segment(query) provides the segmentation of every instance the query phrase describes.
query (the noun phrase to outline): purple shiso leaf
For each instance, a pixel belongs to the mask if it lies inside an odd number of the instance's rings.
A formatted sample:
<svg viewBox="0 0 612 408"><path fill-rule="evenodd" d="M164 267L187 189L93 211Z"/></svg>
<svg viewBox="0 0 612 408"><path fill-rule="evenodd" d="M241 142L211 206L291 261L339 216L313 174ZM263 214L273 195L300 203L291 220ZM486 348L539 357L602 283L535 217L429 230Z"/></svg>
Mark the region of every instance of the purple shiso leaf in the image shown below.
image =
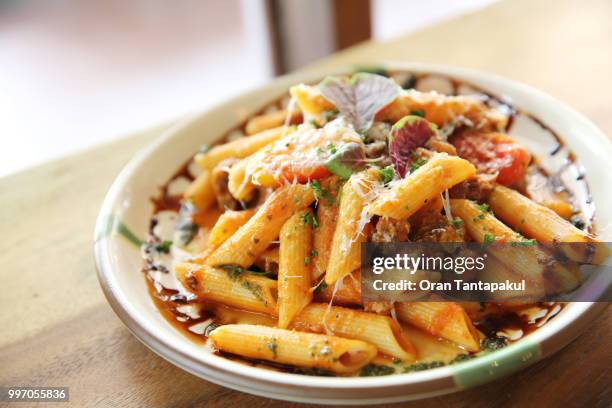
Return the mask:
<svg viewBox="0 0 612 408"><path fill-rule="evenodd" d="M418 116L406 116L393 125L389 138L389 152L391 160L396 172L403 178L406 174L412 155L416 148L423 146L430 138L436 135L437 129L436 125L429 122L425 119Z"/></svg>
<svg viewBox="0 0 612 408"><path fill-rule="evenodd" d="M335 104L340 113L342 113L358 132L363 132L370 128L377 112L392 101L398 96L400 89L398 85L391 79L378 75L366 73L359 73L354 75L350 78L328 77L319 84L319 88L323 96L330 101Z"/></svg>

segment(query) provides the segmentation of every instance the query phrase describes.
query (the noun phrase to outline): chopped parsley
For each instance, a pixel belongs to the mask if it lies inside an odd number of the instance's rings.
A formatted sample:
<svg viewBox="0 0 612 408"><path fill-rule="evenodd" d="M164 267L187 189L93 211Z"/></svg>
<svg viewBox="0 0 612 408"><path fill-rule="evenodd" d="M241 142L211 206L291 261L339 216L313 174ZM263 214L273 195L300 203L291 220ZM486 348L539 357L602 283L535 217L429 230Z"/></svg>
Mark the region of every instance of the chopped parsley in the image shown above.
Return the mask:
<svg viewBox="0 0 612 408"><path fill-rule="evenodd" d="M459 363L465 361L471 360L474 356L470 355L472 354L461 354L457 355L454 359L449 362L449 364L454 364Z"/></svg>
<svg viewBox="0 0 612 408"><path fill-rule="evenodd" d="M162 242L154 244L154 248L157 252L161 253L165 253L168 254L172 245L172 241L170 240L165 240Z"/></svg>
<svg viewBox="0 0 612 408"><path fill-rule="evenodd" d="M498 350L505 347L507 344L506 339L502 337L496 336L494 337L488 338L484 338L481 342L481 348L486 351L493 351Z"/></svg>
<svg viewBox="0 0 612 408"><path fill-rule="evenodd" d="M487 233L484 234L483 243L485 244L489 244L494 242L495 240L495 236L491 234Z"/></svg>
<svg viewBox="0 0 612 408"><path fill-rule="evenodd" d="M223 265L222 268L227 272L229 277L231 280L235 280L239 279L244 272L245 272L243 268L239 266L233 265Z"/></svg>
<svg viewBox="0 0 612 408"><path fill-rule="evenodd" d="M310 257L309 256L305 256L307 257L304 257L304 263L305 265L309 265L311 261Z"/></svg>
<svg viewBox="0 0 612 408"><path fill-rule="evenodd" d="M175 238L177 246L186 246L192 241L199 227L193 222L193 215L197 212L197 208L191 200L182 202L179 212L178 220L175 231Z"/></svg>
<svg viewBox="0 0 612 408"><path fill-rule="evenodd" d="M318 251L313 249L310 253L311 258L312 257L314 257L318 256Z"/></svg>
<svg viewBox="0 0 612 408"><path fill-rule="evenodd" d="M381 376L390 375L395 373L395 369L392 367L384 365L368 364L362 368L359 375L363 377L370 376Z"/></svg>
<svg viewBox="0 0 612 408"><path fill-rule="evenodd" d="M477 206L480 211L484 213L489 212L491 211L489 205L485 203L481 204L478 204Z"/></svg>
<svg viewBox="0 0 612 408"><path fill-rule="evenodd" d="M328 286L324 280L320 280L322 281L315 287L314 292L314 293L318 293L326 289L327 289Z"/></svg>
<svg viewBox="0 0 612 408"><path fill-rule="evenodd" d="M310 119L309 123L310 123L311 126L313 126L313 128L317 129L321 128L321 125L317 122L318 121L314 119Z"/></svg>
<svg viewBox="0 0 612 408"><path fill-rule="evenodd" d="M324 199L331 205L333 202L333 198L327 190L323 189L319 181L318 180L315 180L311 181L310 185L314 192L315 197L317 200Z"/></svg>
<svg viewBox="0 0 612 408"><path fill-rule="evenodd" d="M393 166L390 165L388 166L378 170L378 173L380 178L384 185L386 185L394 179L395 173Z"/></svg>
<svg viewBox="0 0 612 408"><path fill-rule="evenodd" d="M441 367L445 365L443 362L439 361L431 361L433 362L428 362L418 363L407 366L405 366L403 371L404 373L416 371L422 371L434 368Z"/></svg>
<svg viewBox="0 0 612 408"><path fill-rule="evenodd" d="M537 242L535 239L531 239L521 238L523 237L519 235L521 234L517 234L519 239L519 241L517 241L511 242L511 246L515 247L526 246L533 246L537 244Z"/></svg>
<svg viewBox="0 0 612 408"><path fill-rule="evenodd" d="M455 230L461 229L460 228L462 224L462 220L459 218L454 218L451 222L451 224Z"/></svg>
<svg viewBox="0 0 612 408"><path fill-rule="evenodd" d="M336 146L331 143L329 144L328 144L327 148L330 154L332 154L332 155L337 153L337 149Z"/></svg>
<svg viewBox="0 0 612 408"><path fill-rule="evenodd" d="M425 116L425 112L422 110L414 110L410 112L410 115L414 116L418 116L424 118Z"/></svg>
<svg viewBox="0 0 612 408"><path fill-rule="evenodd" d="M318 228L320 225L315 215L309 211L304 213L300 216L300 218L301 222L306 225L308 225L312 228Z"/></svg>
<svg viewBox="0 0 612 408"><path fill-rule="evenodd" d="M427 160L419 157L415 160L412 163L409 170L409 173L413 173L415 171L427 162Z"/></svg>

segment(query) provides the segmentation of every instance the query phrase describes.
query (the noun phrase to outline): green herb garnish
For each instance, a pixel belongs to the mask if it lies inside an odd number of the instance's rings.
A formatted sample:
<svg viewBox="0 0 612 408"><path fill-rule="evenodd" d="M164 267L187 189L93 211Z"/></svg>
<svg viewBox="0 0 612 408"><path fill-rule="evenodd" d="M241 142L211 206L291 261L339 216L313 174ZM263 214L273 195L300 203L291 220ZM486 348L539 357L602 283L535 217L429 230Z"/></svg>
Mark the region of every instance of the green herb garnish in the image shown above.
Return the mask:
<svg viewBox="0 0 612 408"><path fill-rule="evenodd" d="M410 165L409 173L412 173L422 166L424 164L428 161L427 160L423 158L417 158L416 160L412 162L411 167Z"/></svg>
<svg viewBox="0 0 612 408"><path fill-rule="evenodd" d="M393 166L390 165L386 167L378 170L378 173L380 178L384 185L386 185L394 179L395 173Z"/></svg>
<svg viewBox="0 0 612 408"><path fill-rule="evenodd" d="M318 228L320 225L316 217L313 213L309 212L304 212L300 217L301 222L306 225L308 225L312 228Z"/></svg>
<svg viewBox="0 0 612 408"><path fill-rule="evenodd" d="M382 376L394 374L396 370L392 367L384 365L368 364L362 368L359 375L363 377L368 376Z"/></svg>
<svg viewBox="0 0 612 408"><path fill-rule="evenodd" d="M328 286L324 280L321 280L321 281L315 288L313 292L316 293L318 293L326 289Z"/></svg>
<svg viewBox="0 0 612 408"><path fill-rule="evenodd" d="M454 218L451 222L451 226L452 224L453 228L457 230L460 229L460 228L462 224L462 220L459 218Z"/></svg>
<svg viewBox="0 0 612 408"><path fill-rule="evenodd" d="M481 348L484 350L489 351L493 351L498 350L505 347L507 343L506 339L502 337L496 336L497 337L484 338L481 342Z"/></svg>
<svg viewBox="0 0 612 408"><path fill-rule="evenodd" d="M445 365L443 362L439 361L431 361L433 362L428 362L412 364L412 365L404 367L403 373L404 371L404 373L416 371L422 371L434 368L441 367Z"/></svg>
<svg viewBox="0 0 612 408"><path fill-rule="evenodd" d="M487 233L484 234L483 243L485 244L489 244L494 242L495 240L495 236L491 234Z"/></svg>
<svg viewBox="0 0 612 408"><path fill-rule="evenodd" d="M222 268L223 269L228 273L228 277L232 280L236 280L240 278L241 276L245 271L242 267L234 265L223 265Z"/></svg>
<svg viewBox="0 0 612 408"><path fill-rule="evenodd" d="M310 185L314 192L315 197L317 200L324 199L331 205L333 202L333 198L327 190L323 189L319 181L318 180L314 180L310 182Z"/></svg>

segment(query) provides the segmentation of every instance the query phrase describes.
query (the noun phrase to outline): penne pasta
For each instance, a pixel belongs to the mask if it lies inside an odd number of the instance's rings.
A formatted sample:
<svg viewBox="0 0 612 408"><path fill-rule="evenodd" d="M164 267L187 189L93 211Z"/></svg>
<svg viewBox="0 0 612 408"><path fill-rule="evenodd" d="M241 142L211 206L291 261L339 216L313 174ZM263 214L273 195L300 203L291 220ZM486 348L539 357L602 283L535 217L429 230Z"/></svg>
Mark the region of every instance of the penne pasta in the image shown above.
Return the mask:
<svg viewBox="0 0 612 408"><path fill-rule="evenodd" d="M362 220L366 197L371 191L371 185L379 178L375 171L365 171L353 175L344 185L341 191L341 195L338 218L332 241L328 264L326 269L325 282L329 286L333 285L340 279L361 266L361 243L366 241L369 228Z"/></svg>
<svg viewBox="0 0 612 408"><path fill-rule="evenodd" d="M208 152L196 155L195 160L202 169L207 170L211 170L220 162L229 158L244 158L254 153L263 147L279 139L286 131L287 127L282 126L275 128L266 130L251 136L240 138L224 144L212 147Z"/></svg>
<svg viewBox="0 0 612 408"><path fill-rule="evenodd" d="M278 326L282 328L287 328L294 317L312 300L311 283L312 266L311 262L312 240L312 226L307 222L313 218L312 210L298 212L288 219L281 229L280 234L278 277L278 313L279 317Z"/></svg>
<svg viewBox="0 0 612 408"><path fill-rule="evenodd" d="M213 189L211 171L209 170L205 170L188 186L183 195L184 199L191 200L198 210L202 211L207 209L216 202L215 194Z"/></svg>
<svg viewBox="0 0 612 408"><path fill-rule="evenodd" d="M349 374L358 370L370 362L377 355L377 349L373 345L359 340L345 339L339 337L308 333L256 325L244 325L232 324L219 327L212 331L209 337L216 349L249 358L263 360L305 368L314 368L326 370L340 374Z"/></svg>
<svg viewBox="0 0 612 408"><path fill-rule="evenodd" d="M319 226L314 230L313 241L313 245L316 256L313 259L313 280L317 280L325 273L329 259L330 251L336 226L338 215L338 207L336 203L339 180L335 177L330 177L321 183L322 189L325 193L325 197L318 197L317 216Z"/></svg>
<svg viewBox="0 0 612 408"><path fill-rule="evenodd" d="M249 198L254 191L256 187L252 182L249 177L247 177L246 169L249 164L249 158L245 158L240 161L230 168L228 180L228 190L235 199L240 200L245 200Z"/></svg>
<svg viewBox="0 0 612 408"><path fill-rule="evenodd" d="M209 246L217 247L223 243L251 218L255 211L252 208L247 210L237 211L227 210L221 215L211 230L208 239Z"/></svg>
<svg viewBox="0 0 612 408"><path fill-rule="evenodd" d="M248 267L266 250L270 243L278 237L282 226L296 211L308 207L314 200L313 191L308 185L292 184L280 188L270 195L266 201L251 218L209 256L206 261L210 266L235 265L243 267Z"/></svg>
<svg viewBox="0 0 612 408"><path fill-rule="evenodd" d="M222 269L193 263L180 263L175 265L174 272L182 285L196 295L200 301L210 301L250 311L277 315L277 284L275 280L260 276L251 275L247 272L237 268Z"/></svg>
<svg viewBox="0 0 612 408"><path fill-rule="evenodd" d="M561 217L551 209L536 203L518 192L498 184L493 190L488 201L491 208L500 219L529 238L533 238L542 243L566 242L587 243L595 243L600 242L589 234L579 229ZM573 246L564 246L565 254L571 259L579 262L591 260L595 263L601 263L608 255L601 244L596 246L601 250L594 254L589 249L587 245Z"/></svg>
<svg viewBox="0 0 612 408"><path fill-rule="evenodd" d="M297 104L304 113L313 116L318 116L324 112L336 109L336 108L333 104L323 97L319 90L315 87L303 84L299 84L290 88L290 95L296 100Z"/></svg>
<svg viewBox="0 0 612 408"><path fill-rule="evenodd" d="M389 317L341 307L314 303L307 306L300 314L295 317L292 327L298 330L310 331L318 333L330 332L337 336L366 341L376 346L380 352L405 361L414 361L416 357L416 352L409 340L405 338L400 327L396 321Z"/></svg>
<svg viewBox="0 0 612 408"><path fill-rule="evenodd" d="M383 192L371 203L367 207L368 214L390 217L396 219L407 219L430 201L437 198L443 191L475 175L475 169L473 165L464 159L444 153L436 153L423 165L400 181L389 190Z"/></svg>
<svg viewBox="0 0 612 408"><path fill-rule="evenodd" d="M280 126L300 123L302 119L302 115L299 110L295 109L289 111L286 109L282 109L273 112L256 116L250 119L245 126L245 130L248 135L256 134L272 128L280 127Z"/></svg>
<svg viewBox="0 0 612 408"><path fill-rule="evenodd" d="M394 123L415 111L425 112L425 119L439 126L449 123L458 118L462 118L476 125L486 125L495 129L503 129L507 123L508 117L500 112L487 107L482 101L466 96L448 96L433 92L421 92L410 90L404 92L391 103L378 112L375 119Z"/></svg>
<svg viewBox="0 0 612 408"><path fill-rule="evenodd" d="M452 302L397 302L396 307L397 317L402 320L435 336L439 336L451 341L459 345L468 351L473 352L479 351L480 347L478 334L471 321L462 307L456 303Z"/></svg>
<svg viewBox="0 0 612 408"><path fill-rule="evenodd" d="M197 155L188 168L182 167L161 189L166 193L152 200L155 209L141 247L146 283L159 314L191 339L204 341L222 356L275 370L315 375L372 376L411 372L454 364L490 352L510 344L539 327L563 308L563 302L599 295L598 267L610 253L603 242L571 225L593 215L583 196L572 191L581 178L559 191L558 184L523 145L502 132L514 107L494 95L466 96L460 80L444 81L451 95L420 91L442 81L420 82L431 76L392 68L383 77L370 73L326 78L317 86L301 84L291 87L289 103L285 94L256 110L262 113L220 135L219 140L232 140ZM185 171L194 174L193 163L202 171L178 198L175 193L185 185ZM367 266L362 289L361 269L363 244ZM550 130L531 114L520 116ZM561 148L558 158L569 153Z"/></svg>
<svg viewBox="0 0 612 408"><path fill-rule="evenodd" d="M491 253L517 277L525 278L533 292L524 294L530 296L542 289L546 288L546 292L550 294L574 289L579 283L580 277L580 272L576 264L570 263L563 264L558 262L550 262L551 255L536 246L521 247L503 246L490 249ZM461 218L469 235L478 242L483 243L498 242L505 243L526 241L524 237L511 229L500 221L489 211L487 207L466 199L450 199L453 214ZM488 272L486 277L491 278L504 272Z"/></svg>

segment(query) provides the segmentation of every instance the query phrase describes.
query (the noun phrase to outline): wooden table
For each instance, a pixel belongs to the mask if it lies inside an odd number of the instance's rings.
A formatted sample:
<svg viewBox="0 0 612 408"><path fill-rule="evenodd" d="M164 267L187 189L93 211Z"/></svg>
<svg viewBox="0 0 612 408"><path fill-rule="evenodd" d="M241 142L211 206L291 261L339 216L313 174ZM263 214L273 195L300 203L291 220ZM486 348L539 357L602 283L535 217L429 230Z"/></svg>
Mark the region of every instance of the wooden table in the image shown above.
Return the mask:
<svg viewBox="0 0 612 408"><path fill-rule="evenodd" d="M160 126L103 146L11 176L0 179L0 256L2 291L0 299L0 385L42 385L69 386L73 405L150 406L297 406L240 393L201 380L173 366L150 351L133 337L107 305L96 279L92 250L94 220L107 189L121 168L137 150L158 136L165 126ZM317 67L351 63L371 63L383 60L408 60L450 64L495 72L541 88L586 114L606 132L612 134L611 96L612 82L612 30L609 19L612 14L612 2L604 0L586 2L542 0L534 1L520 0L499 3L479 12L382 44L371 42L347 50L319 63ZM477 388L412 404L422 406L610 406L612 314L608 310L588 331L558 354L508 378Z"/></svg>

